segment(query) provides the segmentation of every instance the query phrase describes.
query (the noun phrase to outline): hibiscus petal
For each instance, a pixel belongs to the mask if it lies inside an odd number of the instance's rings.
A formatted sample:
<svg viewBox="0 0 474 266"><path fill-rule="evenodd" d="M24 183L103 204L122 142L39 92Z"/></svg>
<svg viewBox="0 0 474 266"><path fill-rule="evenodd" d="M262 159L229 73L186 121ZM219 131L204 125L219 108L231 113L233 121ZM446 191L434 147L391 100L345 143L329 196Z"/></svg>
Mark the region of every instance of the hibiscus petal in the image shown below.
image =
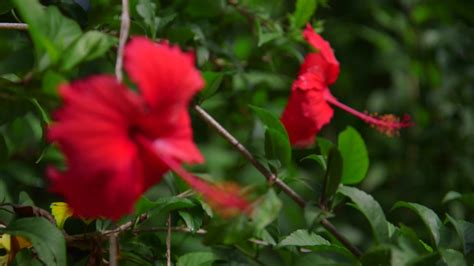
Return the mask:
<svg viewBox="0 0 474 266"><path fill-rule="evenodd" d="M138 169L132 165L122 165L109 171L95 172L79 170L75 167L71 167L65 172L60 172L50 167L47 172L52 183L51 190L64 196L73 211L74 216L79 216L85 218L107 217L116 220L125 214L132 211L135 203L143 191L142 183L140 181Z"/></svg>
<svg viewBox="0 0 474 266"><path fill-rule="evenodd" d="M302 66L300 73L305 72L306 69L310 68L315 65L319 65L324 71L327 85L330 85L336 81L338 77L340 70L339 64L329 43L325 40L318 34L313 29L309 23L304 32L305 39L309 42L311 46L318 50L322 58L314 55L310 54L306 57L305 62Z"/></svg>
<svg viewBox="0 0 474 266"><path fill-rule="evenodd" d="M177 162L170 158L159 154L160 158L164 162L189 185L206 199L216 212L217 212L224 217L231 217L240 214L247 214L251 212L251 204L243 197L239 193L241 190L237 184L230 184L219 186L213 185L189 173L180 166Z"/></svg>
<svg viewBox="0 0 474 266"><path fill-rule="evenodd" d="M188 103L193 95L204 87L204 81L199 72L194 66L194 58L191 54L183 53L177 46L171 46L165 43L155 43L144 37L134 37L128 44L125 49L125 69L132 80L136 83L147 103L151 109L158 109L179 107Z"/></svg>
<svg viewBox="0 0 474 266"><path fill-rule="evenodd" d="M204 197L217 212L224 216L231 216L243 213L249 213L251 204L239 194L240 190L237 185L217 187L189 173L181 167L180 162L173 158L173 153L168 153L155 143L151 143L149 140L142 136L138 136L137 139L143 149L147 150L149 156L155 157L155 161L158 161L168 167L177 174L190 186Z"/></svg>
<svg viewBox="0 0 474 266"><path fill-rule="evenodd" d="M141 166L137 161L137 148L130 136L130 126L133 119L140 114L141 109L138 96L118 83L113 76L96 76L62 86L60 90L64 100L64 104L55 115L56 120L48 130L48 137L50 141L56 141L67 158L67 169L64 173L53 169L48 170L48 175L52 183L52 190L64 196L76 215L87 217L97 217L101 216L116 219L132 210L135 201L143 191L144 179Z"/></svg>
<svg viewBox="0 0 474 266"><path fill-rule="evenodd" d="M297 146L308 146L313 144L316 135L322 127L329 123L333 115L333 110L326 102L324 99L324 94L328 90L307 90L295 89L292 92L288 103L282 115L281 120L287 130L291 144Z"/></svg>
<svg viewBox="0 0 474 266"><path fill-rule="evenodd" d="M116 165L130 162L136 155L136 150L134 144L129 138L129 124L139 109L136 96L116 82L115 78L108 76L98 76L74 82L69 85L63 85L60 90L65 101L63 107L54 115L57 119L48 130L48 140L57 142L68 159L68 164L79 164L91 170L98 170L107 169Z"/></svg>

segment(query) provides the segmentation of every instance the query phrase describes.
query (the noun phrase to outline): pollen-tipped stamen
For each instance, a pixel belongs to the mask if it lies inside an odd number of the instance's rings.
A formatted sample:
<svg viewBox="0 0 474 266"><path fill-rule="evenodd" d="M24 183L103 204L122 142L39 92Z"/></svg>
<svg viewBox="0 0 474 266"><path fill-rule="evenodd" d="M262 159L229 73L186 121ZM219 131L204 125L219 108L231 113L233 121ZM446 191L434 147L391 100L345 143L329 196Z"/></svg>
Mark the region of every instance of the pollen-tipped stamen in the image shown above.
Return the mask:
<svg viewBox="0 0 474 266"><path fill-rule="evenodd" d="M357 117L372 126L380 132L390 137L399 134L399 130L402 128L410 127L414 125L409 115L405 114L402 119L392 114L379 115L377 114L371 115L364 113L358 111L342 103L335 98L331 95L326 95L325 100L331 104Z"/></svg>

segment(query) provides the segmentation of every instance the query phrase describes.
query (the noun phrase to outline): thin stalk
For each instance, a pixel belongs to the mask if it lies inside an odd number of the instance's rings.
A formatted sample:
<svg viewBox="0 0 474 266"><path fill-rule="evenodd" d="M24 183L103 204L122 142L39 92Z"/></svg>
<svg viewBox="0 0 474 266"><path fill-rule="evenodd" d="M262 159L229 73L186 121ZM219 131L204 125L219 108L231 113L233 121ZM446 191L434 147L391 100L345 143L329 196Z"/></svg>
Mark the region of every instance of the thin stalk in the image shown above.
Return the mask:
<svg viewBox="0 0 474 266"><path fill-rule="evenodd" d="M126 42L128 38L130 25L129 4L128 0L122 0L122 5L121 24L119 42L119 46L117 51L117 55L115 69L115 73L118 81L121 82L123 78L122 67L123 69L123 56Z"/></svg>
<svg viewBox="0 0 474 266"><path fill-rule="evenodd" d="M28 29L28 25L24 23L0 23L0 29L4 29L19 30L26 30Z"/></svg>

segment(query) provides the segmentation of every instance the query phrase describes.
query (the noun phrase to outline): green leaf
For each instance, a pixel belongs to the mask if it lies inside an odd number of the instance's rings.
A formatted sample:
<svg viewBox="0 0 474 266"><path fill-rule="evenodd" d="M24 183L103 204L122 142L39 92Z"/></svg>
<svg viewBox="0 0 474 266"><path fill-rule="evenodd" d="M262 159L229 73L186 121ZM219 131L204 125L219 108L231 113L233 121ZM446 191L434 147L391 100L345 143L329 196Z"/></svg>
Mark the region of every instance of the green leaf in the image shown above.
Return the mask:
<svg viewBox="0 0 474 266"><path fill-rule="evenodd" d="M256 228L260 230L264 228L276 219L279 215L280 209L281 211L282 204L280 200L273 189L269 189L267 193L262 196L258 201L258 207L253 210L251 217Z"/></svg>
<svg viewBox="0 0 474 266"><path fill-rule="evenodd" d="M443 262L445 262L447 266L466 266L467 264L464 258L463 254L456 250L450 249L440 249L440 252Z"/></svg>
<svg viewBox="0 0 474 266"><path fill-rule="evenodd" d="M291 146L287 136L276 130L275 129L267 128L265 135L265 155L268 160L278 160L282 166L288 166L291 161Z"/></svg>
<svg viewBox="0 0 474 266"><path fill-rule="evenodd" d="M295 10L293 14L292 14L290 18L291 24L291 28L296 29L294 28L299 28L305 25L309 20L316 10L317 6L317 1L319 0L297 0Z"/></svg>
<svg viewBox="0 0 474 266"><path fill-rule="evenodd" d="M338 251L330 250L322 250L317 252L305 254L298 255L295 262L290 265L299 266L306 266L325 265L327 266L332 265L336 266L349 265L357 265L357 262L343 254Z"/></svg>
<svg viewBox="0 0 474 266"><path fill-rule="evenodd" d="M19 197L18 204L21 205L35 206L34 202L33 201L30 196L29 196L27 192L23 191L22 190L19 194Z"/></svg>
<svg viewBox="0 0 474 266"><path fill-rule="evenodd" d="M335 146L329 151L328 160L328 166L325 174L324 181L324 199L325 201L334 195L338 188L340 184L341 178L342 164L342 160L341 155L339 151Z"/></svg>
<svg viewBox="0 0 474 266"><path fill-rule="evenodd" d="M203 71L202 74L206 82L206 86L201 93L202 98L205 99L209 98L209 97L213 96L218 89L222 82L224 77L224 73L218 72L207 71Z"/></svg>
<svg viewBox="0 0 474 266"><path fill-rule="evenodd" d="M42 91L47 94L53 96L57 96L58 94L58 86L63 83L67 81L65 77L64 77L58 73L52 70L48 70L44 72L42 83Z"/></svg>
<svg viewBox="0 0 474 266"><path fill-rule="evenodd" d="M321 154L327 158L328 155L330 150L334 145L330 140L321 137L317 137L317 139L316 141L319 148L321 152Z"/></svg>
<svg viewBox="0 0 474 266"><path fill-rule="evenodd" d="M0 136L0 164L7 161L9 157L9 150L6 142L5 137L2 133Z"/></svg>
<svg viewBox="0 0 474 266"><path fill-rule="evenodd" d="M37 58L38 69L41 71L56 63L60 60L62 52L73 42L80 36L82 32L79 26L75 21L65 17L61 14L57 7L53 6L45 8L36 0L12 0L22 17L28 25L28 29L35 45L35 49Z"/></svg>
<svg viewBox="0 0 474 266"><path fill-rule="evenodd" d="M212 265L212 261L213 262L219 259L213 252L209 252L203 251L201 252L194 252L188 253L178 258L177 265L180 266L195 266Z"/></svg>
<svg viewBox="0 0 474 266"><path fill-rule="evenodd" d="M148 29L148 33L152 39L155 39L159 24L161 19L156 16L156 4L149 0L139 0L137 5L136 6L137 13L141 16Z"/></svg>
<svg viewBox="0 0 474 266"><path fill-rule="evenodd" d="M389 238L389 232L388 223L386 219L385 215L381 207L378 202L374 200L372 196L356 188L344 186L341 186L337 192L340 193L351 199L355 205L355 206L366 218L369 222L376 240L380 243L384 243L388 242Z"/></svg>
<svg viewBox="0 0 474 266"><path fill-rule="evenodd" d="M383 246L376 246L375 248L371 249L363 254L363 255L360 259L362 265L381 265L379 266L391 265L390 263L392 255L391 253L391 249L389 247Z"/></svg>
<svg viewBox="0 0 474 266"><path fill-rule="evenodd" d="M37 266L45 266L43 265L45 264L38 260L37 256L29 249L22 249L15 255L15 259L16 265L20 265Z"/></svg>
<svg viewBox="0 0 474 266"><path fill-rule="evenodd" d="M241 215L229 220L228 219L224 220L212 219L210 223L206 227L208 233L204 236L203 243L207 245L214 244L221 244L230 245L238 243L247 240L255 234L255 226L248 222L248 217Z"/></svg>
<svg viewBox="0 0 474 266"><path fill-rule="evenodd" d="M33 105L36 109L38 114L41 119L42 124L45 126L49 124L50 124L51 120L48 114L40 104L37 99L33 98L30 99L30 100Z"/></svg>
<svg viewBox="0 0 474 266"><path fill-rule="evenodd" d="M344 131L339 134L338 139L338 147L343 159L342 182L344 184L355 184L361 182L365 178L369 165L369 160L367 150L364 141L360 135L355 129L351 127L347 127Z"/></svg>
<svg viewBox="0 0 474 266"><path fill-rule="evenodd" d="M305 229L300 229L296 231L287 236L279 242L278 246L307 246L326 245L330 245L330 242L315 233L309 231Z"/></svg>
<svg viewBox="0 0 474 266"><path fill-rule="evenodd" d="M461 202L467 206L474 209L474 193L468 193L462 194L458 192L454 191L449 191L445 196L442 201L444 203L446 203L452 201L457 200Z"/></svg>
<svg viewBox="0 0 474 266"><path fill-rule="evenodd" d="M422 205L415 203L400 201L394 205L392 209L401 208L407 208L411 210L417 214L422 220L429 232L430 238L433 246L438 246L440 239L440 230L442 226L442 222L441 221L434 211Z"/></svg>
<svg viewBox="0 0 474 266"><path fill-rule="evenodd" d="M468 256L473 250L474 252L474 223L472 223L462 220L457 220L452 217L448 215L447 216L449 222L453 225L455 230L461 241L463 247L463 251L466 256Z"/></svg>
<svg viewBox="0 0 474 266"><path fill-rule="evenodd" d="M61 231L55 226L44 218L35 217L31 218L24 218L16 220L10 223L6 229L0 229L0 232L27 238L32 244L39 258L47 265L66 265L66 245L64 237Z"/></svg>
<svg viewBox="0 0 474 266"><path fill-rule="evenodd" d="M325 213L319 206L319 204L311 204L307 203L304 209L304 216L306 223L310 229L311 228L312 228L314 224L318 223L322 220L321 219L325 217Z"/></svg>
<svg viewBox="0 0 474 266"><path fill-rule="evenodd" d="M316 162L325 170L327 169L327 163L324 156L323 155L319 155L313 154L308 156L307 156L301 159L301 161L306 160L312 160Z"/></svg>
<svg viewBox="0 0 474 266"><path fill-rule="evenodd" d="M69 71L78 65L78 64L98 58L104 55L116 41L113 37L109 36L104 33L96 31L89 31L84 34L74 42L65 51L61 58L61 62L60 63L62 71Z"/></svg>
<svg viewBox="0 0 474 266"><path fill-rule="evenodd" d="M249 107L254 111L257 116L263 123L267 128L265 135L265 151L267 159L272 160L279 160L283 166L288 166L291 161L291 145L286 130L278 118L270 112L262 108L250 105Z"/></svg>
<svg viewBox="0 0 474 266"><path fill-rule="evenodd" d="M272 23L272 25L267 26L263 26L261 22L258 20L256 20L256 25L258 37L258 42L257 46L260 47L265 44L276 39L283 37L283 31L280 26L276 23Z"/></svg>
<svg viewBox="0 0 474 266"><path fill-rule="evenodd" d="M269 128L273 129L285 135L287 135L287 131L283 125L280 121L274 114L267 110L256 106L249 105L249 106L263 123L263 124Z"/></svg>
<svg viewBox="0 0 474 266"><path fill-rule="evenodd" d="M178 211L179 214L184 221L187 227L193 232L195 232L201 227L202 223L202 216L198 214L195 213L193 214L187 211Z"/></svg>
<svg viewBox="0 0 474 266"><path fill-rule="evenodd" d="M151 201L145 197L141 197L138 201L135 206L137 216L138 215L144 213L148 211L152 211L154 213L166 213L172 210L191 208L196 205L190 200L185 198L171 197L166 197L160 198L156 201Z"/></svg>

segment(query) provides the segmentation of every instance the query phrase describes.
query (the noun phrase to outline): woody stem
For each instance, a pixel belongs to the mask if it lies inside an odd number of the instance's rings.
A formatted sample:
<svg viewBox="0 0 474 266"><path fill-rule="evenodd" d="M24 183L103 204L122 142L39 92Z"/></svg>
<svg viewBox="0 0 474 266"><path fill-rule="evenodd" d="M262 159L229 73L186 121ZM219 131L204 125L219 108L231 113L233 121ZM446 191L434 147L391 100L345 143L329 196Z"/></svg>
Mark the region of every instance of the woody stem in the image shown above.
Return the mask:
<svg viewBox="0 0 474 266"><path fill-rule="evenodd" d="M126 42L128 38L130 25L129 4L128 0L122 0L122 5L121 24L119 40L119 45L118 47L116 60L115 71L116 77L119 82L121 82L123 78L122 68L123 66L123 56Z"/></svg>
<svg viewBox="0 0 474 266"><path fill-rule="evenodd" d="M239 141L224 128L211 116L203 109L199 105L194 105L194 109L197 113L207 124L213 128L225 139L230 143L252 164L267 180L270 184L273 184L282 190L300 206L304 208L305 204L305 200L281 180L277 178L275 174L274 174L258 161L254 157Z"/></svg>
<svg viewBox="0 0 474 266"><path fill-rule="evenodd" d="M305 200L290 187L270 171L253 156L243 145L210 115L198 105L194 105L193 107L197 114L202 119L210 126L215 129L218 133L238 150L268 181L270 185L274 185L279 188L302 208L304 208L306 204ZM325 218L319 223L335 237L352 253L357 257L361 257L362 252L347 239L343 235L339 233L332 223Z"/></svg>
<svg viewBox="0 0 474 266"><path fill-rule="evenodd" d="M21 30L26 30L28 29L28 25L24 23L0 23L0 29L4 29Z"/></svg>

